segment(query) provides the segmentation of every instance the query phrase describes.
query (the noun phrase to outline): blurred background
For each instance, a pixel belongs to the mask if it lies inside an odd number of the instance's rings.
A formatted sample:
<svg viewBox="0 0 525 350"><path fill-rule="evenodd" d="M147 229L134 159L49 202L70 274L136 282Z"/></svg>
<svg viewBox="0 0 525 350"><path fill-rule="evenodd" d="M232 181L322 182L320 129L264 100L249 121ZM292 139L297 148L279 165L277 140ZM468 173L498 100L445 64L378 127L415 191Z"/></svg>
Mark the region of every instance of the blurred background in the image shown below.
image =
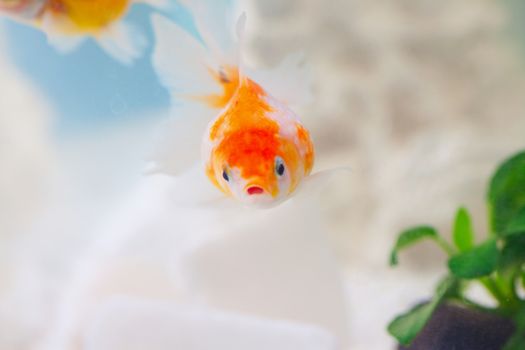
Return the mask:
<svg viewBox="0 0 525 350"><path fill-rule="evenodd" d="M429 295L443 270L443 255L430 244L410 250L401 256L401 266L394 270L387 266L389 251L400 229L419 224L432 224L448 235L456 208L462 204L472 212L478 236L486 234L485 186L498 162L524 146L525 124L525 6L519 0L407 0L385 1L347 0L248 0L247 56L257 67L271 67L292 52L303 52L311 75L313 100L298 111L314 138L317 151L317 170L350 165L352 175L335 179L309 207L310 212L287 207L277 212L220 214L172 208L169 180L144 175L145 164L159 136L159 125L169 118L170 96L158 80L149 61L153 46L130 68L112 60L91 41L65 57L51 48L42 32L2 18L0 22L0 281L0 349L136 349L113 337L110 342L99 328L136 329L106 324L110 310L132 317L157 308L148 303L122 313L122 301L94 316L88 313L112 295L143 296L201 306L267 320L290 320L318 326L320 330L296 329L291 334L319 339L318 349L332 349L331 335L336 334L340 348L371 350L395 348L385 329L391 317ZM282 232L285 239L264 245L270 262L253 260L253 270L231 272L227 267L243 265L252 243L241 239L246 229L231 224L232 218L256 216L264 238L276 222L291 228ZM134 5L128 19L142 26L153 44L148 6ZM316 232L297 236L298 219L312 212L320 223ZM191 28L188 12L182 8L171 16L179 25ZM281 310L300 295L307 311ZM258 271L269 276L261 290L251 276ZM275 302L260 303L264 288L275 295ZM255 325L254 338L276 330ZM311 291L322 278L334 289ZM169 339L147 348L164 350ZM239 260L228 261L232 248ZM167 321L177 325L179 312Z"/></svg>

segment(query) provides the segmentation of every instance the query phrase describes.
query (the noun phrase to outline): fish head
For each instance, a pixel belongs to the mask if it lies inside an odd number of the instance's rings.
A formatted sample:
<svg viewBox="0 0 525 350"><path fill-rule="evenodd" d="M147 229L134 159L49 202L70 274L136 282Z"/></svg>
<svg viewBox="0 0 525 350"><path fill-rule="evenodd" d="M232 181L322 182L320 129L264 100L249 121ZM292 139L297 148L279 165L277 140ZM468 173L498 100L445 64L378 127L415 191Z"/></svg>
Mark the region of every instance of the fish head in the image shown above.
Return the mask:
<svg viewBox="0 0 525 350"><path fill-rule="evenodd" d="M232 196L244 204L256 207L271 207L285 200L295 189L302 176L300 169L301 160L299 153L292 140L288 140L272 130L261 128L255 128L246 130L241 130L224 139L212 152L211 163L208 169L208 174L214 184L227 194Z"/></svg>

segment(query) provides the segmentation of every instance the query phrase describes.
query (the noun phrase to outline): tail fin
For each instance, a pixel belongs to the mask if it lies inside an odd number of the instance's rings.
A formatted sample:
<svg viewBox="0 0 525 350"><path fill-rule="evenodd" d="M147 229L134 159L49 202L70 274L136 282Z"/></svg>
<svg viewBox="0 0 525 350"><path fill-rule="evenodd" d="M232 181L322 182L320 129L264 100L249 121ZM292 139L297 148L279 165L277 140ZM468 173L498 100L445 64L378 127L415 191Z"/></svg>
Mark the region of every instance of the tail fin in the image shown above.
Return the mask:
<svg viewBox="0 0 525 350"><path fill-rule="evenodd" d="M184 103L186 99L203 101L213 108L221 108L226 105L236 90L240 80L239 66L240 62L239 44L233 33L233 27L228 18L232 11L227 5L228 1L197 0L188 2L187 6L194 15L195 23L198 30L198 37L185 30L159 15L153 15L152 19L156 40L155 49L153 55L153 64L162 82L172 93L178 103Z"/></svg>
<svg viewBox="0 0 525 350"><path fill-rule="evenodd" d="M153 54L153 65L161 81L170 91L173 97L174 117L164 125L165 136L160 143L154 159L154 170L176 175L192 167L200 158L201 142L209 122L217 113L216 109L224 107L234 94L240 81L238 44L234 38L232 25L228 25L225 16L230 13L228 8L217 9L224 1L209 0L210 7L204 6L205 0L192 0L189 9L194 14L198 35L194 35L164 17L157 14L151 15L156 42Z"/></svg>
<svg viewBox="0 0 525 350"><path fill-rule="evenodd" d="M225 64L233 66L240 64L239 59L239 44L238 37L241 36L236 26L239 13L234 5L235 0L180 0L180 3L188 9L193 15L196 26L200 34L211 54ZM238 21L242 23L245 19Z"/></svg>

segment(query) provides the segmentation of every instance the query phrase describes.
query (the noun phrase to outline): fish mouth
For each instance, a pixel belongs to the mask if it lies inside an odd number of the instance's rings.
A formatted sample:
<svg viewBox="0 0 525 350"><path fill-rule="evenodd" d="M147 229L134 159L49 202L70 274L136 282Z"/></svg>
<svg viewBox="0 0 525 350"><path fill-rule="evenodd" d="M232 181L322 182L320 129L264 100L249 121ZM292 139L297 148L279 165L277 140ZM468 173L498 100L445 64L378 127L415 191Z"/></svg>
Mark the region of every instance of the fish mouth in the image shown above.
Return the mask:
<svg viewBox="0 0 525 350"><path fill-rule="evenodd" d="M276 197L268 190L263 186L256 183L251 183L245 186L239 199L245 204L251 207L255 208L259 208L263 209L272 207L276 202Z"/></svg>
<svg viewBox="0 0 525 350"><path fill-rule="evenodd" d="M261 195L266 193L266 192L261 186L255 185L248 185L245 190L248 195L250 196L257 195Z"/></svg>

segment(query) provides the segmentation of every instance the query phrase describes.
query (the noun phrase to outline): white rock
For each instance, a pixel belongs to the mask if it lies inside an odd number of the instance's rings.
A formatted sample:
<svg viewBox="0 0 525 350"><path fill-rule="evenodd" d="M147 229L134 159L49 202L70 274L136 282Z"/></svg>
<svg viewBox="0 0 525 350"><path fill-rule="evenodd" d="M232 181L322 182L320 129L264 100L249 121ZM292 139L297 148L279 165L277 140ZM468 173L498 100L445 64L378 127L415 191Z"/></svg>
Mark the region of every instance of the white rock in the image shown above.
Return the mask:
<svg viewBox="0 0 525 350"><path fill-rule="evenodd" d="M241 213L237 219L239 224L232 228L229 235L220 239L204 242L189 252L179 265L184 281L189 286L189 293L201 303L224 309L277 319L285 319L314 324L330 330L345 339L347 334L345 317L346 311L342 281L337 263L327 241L326 230L321 223L319 214L314 208L291 201L276 208L265 211Z"/></svg>
<svg viewBox="0 0 525 350"><path fill-rule="evenodd" d="M283 321L272 321L213 310L179 305L171 302L128 298L116 298L101 307L85 336L84 350L172 350L176 349L191 350L209 350L213 349L242 350L337 350L335 338L329 333L318 328L302 324Z"/></svg>

